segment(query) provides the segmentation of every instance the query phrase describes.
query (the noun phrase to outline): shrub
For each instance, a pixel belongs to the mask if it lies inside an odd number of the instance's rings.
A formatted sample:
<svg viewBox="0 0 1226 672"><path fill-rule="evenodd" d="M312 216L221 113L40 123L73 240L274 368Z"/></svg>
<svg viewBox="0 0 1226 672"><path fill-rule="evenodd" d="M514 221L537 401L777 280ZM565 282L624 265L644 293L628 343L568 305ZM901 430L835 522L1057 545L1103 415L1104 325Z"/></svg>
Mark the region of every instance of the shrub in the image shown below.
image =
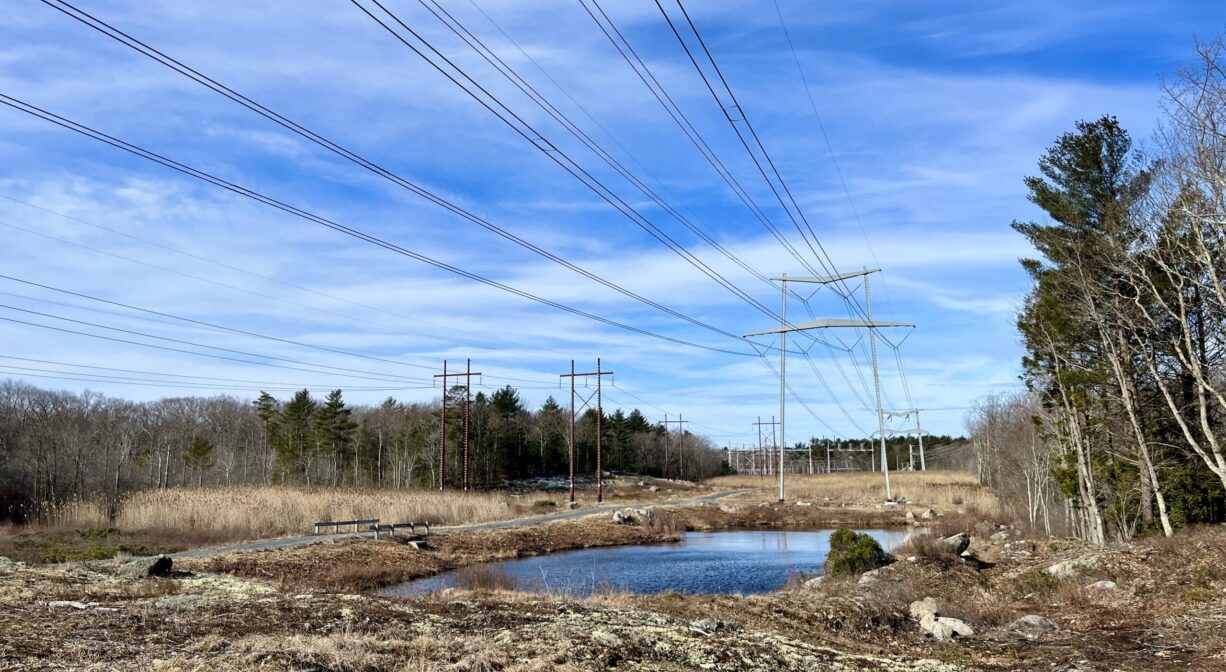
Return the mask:
<svg viewBox="0 0 1226 672"><path fill-rule="evenodd" d="M482 564L465 567L459 571L456 584L458 588L475 591L486 592L496 590L515 590L519 587L517 581L503 570Z"/></svg>
<svg viewBox="0 0 1226 672"><path fill-rule="evenodd" d="M831 535L829 552L824 565L824 571L827 576L840 576L858 574L881 567L891 562L891 558L872 537L841 527Z"/></svg>
<svg viewBox="0 0 1226 672"><path fill-rule="evenodd" d="M533 506L539 508L551 507L555 507L556 503L552 500L548 499L539 499L534 501Z"/></svg>
<svg viewBox="0 0 1226 672"><path fill-rule="evenodd" d="M1048 595L1060 586L1060 581L1042 569L1036 568L1024 572L1015 579L1012 587L1018 596L1033 594L1040 596Z"/></svg>
<svg viewBox="0 0 1226 672"><path fill-rule="evenodd" d="M911 537L895 550L895 555L899 557L915 556L918 562L942 569L949 569L959 564L961 559L955 548L934 535L928 534L918 534Z"/></svg>

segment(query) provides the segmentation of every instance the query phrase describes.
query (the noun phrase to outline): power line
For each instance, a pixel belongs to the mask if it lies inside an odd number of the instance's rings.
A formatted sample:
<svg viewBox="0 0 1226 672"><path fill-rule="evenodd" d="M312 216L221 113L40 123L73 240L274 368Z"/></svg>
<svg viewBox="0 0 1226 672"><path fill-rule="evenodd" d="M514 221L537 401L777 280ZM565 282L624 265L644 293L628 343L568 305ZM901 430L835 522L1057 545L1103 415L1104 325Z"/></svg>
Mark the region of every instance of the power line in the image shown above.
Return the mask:
<svg viewBox="0 0 1226 672"><path fill-rule="evenodd" d="M711 54L697 29L686 12L686 20L711 64L729 98L732 100L734 108L740 111L740 121L744 122L754 143L757 147L763 158L770 169L770 174L768 174L766 169L750 145L749 139L745 137L733 116L729 112L729 108L724 106L713 86L703 70L699 65L693 54L673 23L671 18L657 0L657 5L672 31L698 73L703 80L712 96L720 106L721 110L741 142L742 145L755 165L784 210L808 245L822 267L832 274L837 274L833 262L821 244L799 205L793 196L791 191L781 174L776 167L773 161L761 140L757 134L735 95ZM588 8L586 2L581 0L581 3L607 36L614 44L626 59L629 63L629 60L625 53L597 18L593 12ZM841 297L850 306L852 306L862 313L864 313L854 295L844 281L843 286L847 293ZM592 0L593 4L622 40L626 43L628 48L632 51L632 47L628 43L612 21L599 5L596 0ZM842 408L842 404L837 400L837 396L829 388L825 380L817 370L810 358L809 362L823 384L830 392L836 403ZM811 243L805 233L806 228L813 238ZM863 374L858 370L857 372L863 383ZM678 5L685 14L684 6L678 2ZM850 419L850 415L843 409L844 414ZM633 63L630 63L631 67L638 73ZM808 300L801 299L808 307ZM809 359L809 355L807 351L805 353L806 359ZM787 196L787 201L785 202L783 194ZM771 180L771 174L773 174L775 179ZM652 89L649 83L647 88ZM663 99L659 101L664 105ZM779 186L776 188L776 180ZM813 268L805 264L809 269ZM803 222L804 228L800 227ZM643 79L641 73L639 78ZM645 78L643 83L647 84ZM638 59L641 64L642 59ZM642 67L646 68L645 63ZM788 207L790 202L791 208ZM793 208L795 212L793 215ZM637 54L635 56L637 60Z"/></svg>
<svg viewBox="0 0 1226 672"><path fill-rule="evenodd" d="M698 131L616 25L596 0L591 1L596 10L609 25L608 29L587 5L586 0L580 0L580 3L602 32L664 109L709 164L755 217L790 254L809 271L818 273L787 239L739 182Z"/></svg>
<svg viewBox="0 0 1226 672"><path fill-rule="evenodd" d="M118 384L129 384L145 386L162 386L189 389L218 389L252 391L267 391L290 392L302 389L313 389L317 390L336 389L335 386L278 384L253 386L237 384L214 385L205 383L98 374L5 365L0 365L0 372L9 373L14 375ZM352 391L398 391L412 389L431 389L427 387L352 387L344 388Z"/></svg>
<svg viewBox="0 0 1226 672"><path fill-rule="evenodd" d="M164 337L92 323L4 305L0 307L21 312L98 328L131 334L153 339L212 349L268 359L298 363L319 368L307 369L266 362L254 361L164 346L97 334L5 317L0 317L3 321L65 333L162 350L218 359L252 365L315 373L386 382L421 382L412 378L384 377L375 377L353 373L344 373L345 369L295 360L251 353ZM317 369L331 369L335 371L321 371Z"/></svg>
<svg viewBox="0 0 1226 672"><path fill-rule="evenodd" d="M383 167L296 123L118 29L62 0L42 0L45 4L214 91L308 140L352 162L501 237L620 293L673 316L725 336L736 339L735 335L660 304L608 280L538 246L476 215ZM358 5L364 11L458 85L463 86L419 51L406 42L388 26ZM693 263L698 259L661 231L654 229L678 247L674 250L684 257L689 254ZM518 131L516 127L465 88L467 92ZM752 302L752 298L740 291L741 296ZM726 283L720 275L708 275Z"/></svg>
<svg viewBox="0 0 1226 672"><path fill-rule="evenodd" d="M321 389L334 386L314 384L298 384L274 381L269 381L212 377L170 373L75 363L7 355L0 355L2 359L33 363L124 373L132 373L147 376L156 376L187 379L191 381L208 381L258 385L268 385L295 388L316 388ZM401 388L348 386L344 389L359 391L399 389L420 389L418 388Z"/></svg>
<svg viewBox="0 0 1226 672"><path fill-rule="evenodd" d="M362 303L262 274L198 254L183 250L93 222L0 193L0 198L89 227L180 255L287 287L358 307L410 321L445 329L452 333L458 330L454 327L426 320ZM100 254L237 291L338 317L381 327L394 329L408 335L421 336L441 340L448 340L452 337L408 330L384 323L365 319L265 294L128 257L5 222L0 220L1 225ZM518 347L522 345L469 330L464 332L489 341Z"/></svg>
<svg viewBox="0 0 1226 672"><path fill-rule="evenodd" d="M162 381L158 382L140 382L136 380L117 380L98 377L72 376L66 375L60 376L19 371L10 371L0 368L0 373L7 373L13 375L18 375L24 378L35 378L122 385L149 387L190 389L196 390L263 391L293 392L302 389L312 389L321 390L330 388L326 387L308 388L290 388L256 387L246 388L229 385L221 386L192 385ZM383 391L391 391L416 388L382 388ZM369 388L375 390L381 388Z"/></svg>
<svg viewBox="0 0 1226 672"><path fill-rule="evenodd" d="M834 435L841 438L849 438L844 434L836 430L818 415L794 389L790 383L783 383L789 393L818 423L824 427ZM767 366L775 377L782 381L782 377L778 368L759 350L758 355Z"/></svg>
<svg viewBox="0 0 1226 672"><path fill-rule="evenodd" d="M373 355L312 344L285 338L267 335L167 313L60 288L0 273L0 279L7 280L46 290L174 320L194 325L251 337L283 343L352 357L422 369L434 370L430 367Z"/></svg>
<svg viewBox="0 0 1226 672"><path fill-rule="evenodd" d="M219 282L206 278L182 272L175 269L157 265L60 238L22 227L0 220L0 225L85 250L173 274L289 305L319 312L333 316L382 327L396 328L385 324L347 315L278 297L257 292L240 287ZM487 374L485 377L493 379L523 382L534 384L548 384L544 381L500 376ZM519 347L520 345L492 337L486 337L476 331L452 328L455 331ZM414 335L427 335L406 331L402 333ZM75 304L57 304L78 308ZM6 198L2 193L0 198ZM47 211L57 215L54 211ZM421 364L425 368L432 368ZM16 294L11 296L22 296Z"/></svg>
<svg viewBox="0 0 1226 672"><path fill-rule="evenodd" d="M749 142L724 104L668 13L659 0L654 1L687 56L743 145L779 203L823 268L832 276L840 275L830 256L825 250L804 213L765 147L736 96L681 1L675 0L703 52L736 110L740 113L740 118L770 170L769 174L750 146ZM845 298L864 316L863 308L845 281L840 283L846 291Z"/></svg>
<svg viewBox="0 0 1226 672"><path fill-rule="evenodd" d="M770 281L766 276L722 245L639 178L553 104L537 89L453 15L435 0L417 0L424 7L487 62L573 136L648 198L698 237L750 274L769 285ZM482 12L490 22L494 21Z"/></svg>
<svg viewBox="0 0 1226 672"><path fill-rule="evenodd" d="M393 12L377 0L369 0L422 46L420 48L383 20L378 17L358 0L349 0L358 8L397 40L407 47L556 164L628 219L708 277L753 307L770 316L774 316L771 310L710 267L613 191L549 140L537 129L512 110L418 33L406 24ZM428 50L449 67L450 71L422 50ZM462 78L483 95L477 93L457 78Z"/></svg>
<svg viewBox="0 0 1226 672"><path fill-rule="evenodd" d="M697 343L640 328L560 303L459 268L270 197L258 192L191 167L42 109L0 92L0 103L119 149L308 221L334 230L440 269L544 305L611 326L680 345L728 354L748 356L752 354Z"/></svg>
<svg viewBox="0 0 1226 672"><path fill-rule="evenodd" d="M820 250L819 262L825 267L827 262L833 275L837 273L833 261L824 248L762 142L743 108L731 88L681 0L675 0L677 5L728 95L733 103L733 107L739 111L743 122L790 202L813 239L810 247L816 244L817 249L812 249L816 256ZM728 108L724 106L667 12L659 0L655 0L658 8L715 100L721 107L727 120L742 141L753 160L777 197L779 193L749 147L735 121L729 113ZM875 254L842 173L823 125L810 89L802 69L776 0L774 3L798 69L800 73L813 110L837 171L845 193L852 208L857 222L874 258ZM864 316L864 312L854 294L849 291L846 298L854 309ZM897 361L906 396L910 399L910 393L905 381L905 374L900 356ZM786 204L780 197L780 203L791 219L796 222ZM805 231L800 231L803 238Z"/></svg>
<svg viewBox="0 0 1226 672"><path fill-rule="evenodd" d="M773 163L749 121L747 116L714 60L697 30L686 13L686 19L713 67L732 103L732 107L740 113L740 120L734 119L729 111L729 107L723 104L708 78L662 5L656 0L657 6L683 49L745 149L772 192L806 244L824 270L831 275L837 274L837 270L823 259L825 255L824 248L819 255L820 243L812 229ZM737 125L737 121L743 122L796 211L794 215L773 181ZM804 231L806 227L813 238L812 242ZM678 5L685 14L684 8L678 1ZM800 216L800 222L795 216Z"/></svg>

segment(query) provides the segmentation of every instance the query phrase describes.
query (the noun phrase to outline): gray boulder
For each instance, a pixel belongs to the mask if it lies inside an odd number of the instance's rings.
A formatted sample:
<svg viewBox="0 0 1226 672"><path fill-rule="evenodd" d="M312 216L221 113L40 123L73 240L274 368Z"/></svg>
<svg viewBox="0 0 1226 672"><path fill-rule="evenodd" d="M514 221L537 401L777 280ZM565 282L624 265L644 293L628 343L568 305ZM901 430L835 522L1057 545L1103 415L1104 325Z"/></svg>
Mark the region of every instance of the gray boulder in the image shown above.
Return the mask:
<svg viewBox="0 0 1226 672"><path fill-rule="evenodd" d="M621 638L614 634L603 630L596 630L591 633L591 638L598 643L608 648L613 649L620 648L623 644Z"/></svg>
<svg viewBox="0 0 1226 672"><path fill-rule="evenodd" d="M650 509L642 508L628 508L615 511L613 514L613 521L618 524L637 525L647 525L651 523L653 519L653 515Z"/></svg>
<svg viewBox="0 0 1226 672"><path fill-rule="evenodd" d="M924 520L931 520L937 517L937 513L932 509L928 507L919 517Z"/></svg>
<svg viewBox="0 0 1226 672"><path fill-rule="evenodd" d="M1007 630L1014 633L1022 636L1028 639L1036 639L1044 635L1049 634L1058 630L1058 626L1052 621L1044 617L1032 614L1028 614L1016 619L1007 626Z"/></svg>
<svg viewBox="0 0 1226 672"><path fill-rule="evenodd" d="M1118 585L1114 582L1109 580L1101 580L1087 586L1088 589L1097 590L1113 591L1118 589Z"/></svg>
<svg viewBox="0 0 1226 672"><path fill-rule="evenodd" d="M140 578L169 575L173 565L172 559L164 555L150 557L138 558L130 561L122 566L118 571L121 576Z"/></svg>
<svg viewBox="0 0 1226 672"><path fill-rule="evenodd" d="M967 534L963 533L959 533L943 538L942 542L954 549L957 554L961 555L970 546L971 540Z"/></svg>
<svg viewBox="0 0 1226 672"><path fill-rule="evenodd" d="M975 636L974 630L967 624L959 619L943 617L937 617L932 622L932 626L929 631L932 636L939 641L951 641L957 638L967 638Z"/></svg>
<svg viewBox="0 0 1226 672"><path fill-rule="evenodd" d="M937 605L935 599L931 597L927 597L922 600L913 601L910 605L909 611L912 618L921 621L926 617L930 617L934 618L939 615Z"/></svg>
<svg viewBox="0 0 1226 672"><path fill-rule="evenodd" d="M1076 578L1080 576L1085 570L1094 569L1100 564L1100 556L1090 554L1056 563L1046 569L1047 573L1060 580Z"/></svg>
<svg viewBox="0 0 1226 672"><path fill-rule="evenodd" d="M727 628L727 624L723 621L713 618L705 618L692 622L690 625L691 629L705 635L709 635L719 630Z"/></svg>

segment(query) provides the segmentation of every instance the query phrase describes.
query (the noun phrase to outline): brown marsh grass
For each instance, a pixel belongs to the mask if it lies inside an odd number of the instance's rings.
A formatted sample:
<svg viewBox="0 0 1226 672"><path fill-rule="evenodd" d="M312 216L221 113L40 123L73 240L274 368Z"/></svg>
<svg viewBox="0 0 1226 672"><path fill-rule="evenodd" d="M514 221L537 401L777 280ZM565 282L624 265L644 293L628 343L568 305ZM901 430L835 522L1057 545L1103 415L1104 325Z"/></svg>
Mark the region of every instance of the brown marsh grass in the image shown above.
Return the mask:
<svg viewBox="0 0 1226 672"><path fill-rule="evenodd" d="M970 508L989 514L999 511L1002 505L994 492L976 483L974 475L959 471L927 471L923 472L892 472L890 476L893 496L906 498L913 503L941 508ZM846 472L829 474L788 474L786 478L789 499L820 502L826 499L837 502L878 504L885 499L884 479L879 472ZM735 475L711 479L705 484L722 489L753 487L773 489L778 481L774 476Z"/></svg>
<svg viewBox="0 0 1226 672"><path fill-rule="evenodd" d="M504 520L521 515L522 501L533 502L531 495L518 499L505 494L424 490L389 490L338 488L313 488L286 486L240 486L219 488L187 488L140 491L126 496L115 519L108 518L106 502L86 501L70 502L49 512L41 522L47 527L64 529L117 528L127 531L165 530L190 530L208 539L250 539L309 533L317 521L377 518L385 522L429 521L433 524L449 525Z"/></svg>

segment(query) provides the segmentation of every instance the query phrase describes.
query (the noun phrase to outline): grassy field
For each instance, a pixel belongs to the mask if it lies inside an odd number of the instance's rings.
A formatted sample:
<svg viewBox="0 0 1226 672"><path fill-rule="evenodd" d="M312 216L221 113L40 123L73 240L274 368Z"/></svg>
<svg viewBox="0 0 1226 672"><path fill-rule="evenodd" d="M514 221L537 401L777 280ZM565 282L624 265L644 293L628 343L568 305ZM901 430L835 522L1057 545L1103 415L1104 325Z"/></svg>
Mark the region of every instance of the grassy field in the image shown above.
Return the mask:
<svg viewBox="0 0 1226 672"><path fill-rule="evenodd" d="M534 493L516 497L498 493L421 490L390 490L277 486L241 486L225 488L183 488L134 492L124 499L117 517L108 519L104 503L88 501L74 502L55 509L42 521L45 527L62 529L115 528L129 531L170 529L193 530L218 538L243 539L309 533L317 521L375 518L388 522L425 521L442 525L486 522L511 518L522 514L535 503L558 500L557 496Z"/></svg>
<svg viewBox="0 0 1226 672"><path fill-rule="evenodd" d="M977 484L974 475L959 471L928 471L924 472L892 472L890 476L893 497L905 497L914 503L942 508L972 509L989 515L1000 512L1001 502L991 490ZM851 472L827 474L788 474L786 478L787 498L792 501L807 500L820 503L828 499L834 502L879 504L885 497L884 478L878 472ZM705 484L718 489L726 489L751 487L764 488L769 496L777 493L777 477L766 476L737 475L711 479Z"/></svg>

